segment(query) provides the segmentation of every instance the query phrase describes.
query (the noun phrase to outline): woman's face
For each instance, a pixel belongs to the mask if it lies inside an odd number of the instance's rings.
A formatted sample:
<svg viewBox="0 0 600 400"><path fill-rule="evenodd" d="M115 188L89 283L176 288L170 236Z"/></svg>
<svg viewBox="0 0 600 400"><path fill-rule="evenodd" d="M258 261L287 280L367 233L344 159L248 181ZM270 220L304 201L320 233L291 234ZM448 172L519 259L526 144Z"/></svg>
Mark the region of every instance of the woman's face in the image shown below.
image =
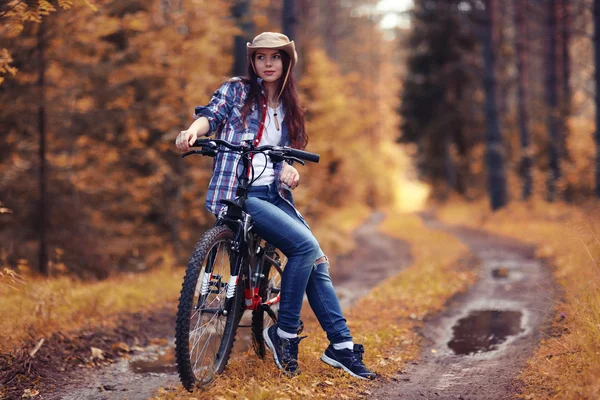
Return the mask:
<svg viewBox="0 0 600 400"><path fill-rule="evenodd" d="M279 50L271 49L258 49L255 54L255 67L257 75L266 82L269 83L275 82L281 78L283 67L282 58Z"/></svg>

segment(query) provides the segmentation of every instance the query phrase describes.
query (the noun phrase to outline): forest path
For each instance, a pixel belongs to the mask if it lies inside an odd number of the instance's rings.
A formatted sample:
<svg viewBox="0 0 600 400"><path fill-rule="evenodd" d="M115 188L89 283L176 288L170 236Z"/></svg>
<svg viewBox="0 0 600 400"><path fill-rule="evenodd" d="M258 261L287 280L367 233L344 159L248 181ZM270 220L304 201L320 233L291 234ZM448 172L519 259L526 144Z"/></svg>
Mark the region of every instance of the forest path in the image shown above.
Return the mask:
<svg viewBox="0 0 600 400"><path fill-rule="evenodd" d="M60 380L64 382L71 381L68 385L57 383L53 393L43 393L37 398L74 400L127 399L131 400L146 399L151 396L161 387L169 390L180 385L176 369L173 351L174 339L172 335L174 330L176 304L167 304L156 318L143 318L136 320L124 320L123 324L134 326L141 332L147 329L161 329L166 339L136 350L129 358L120 358L114 363L100 369L81 369ZM346 255L334 258L331 263L332 278L342 304L344 308L351 306L356 300L365 295L377 284L386 278L394 275L412 263L412 259L409 245L403 241L389 237L379 231L379 226L386 216L382 213L375 212L354 232L353 237L357 244L354 250ZM248 348L250 341L250 329L239 329L235 350L239 354ZM124 341L130 339L136 332L129 332L127 336L118 339ZM159 331L153 335L160 335Z"/></svg>
<svg viewBox="0 0 600 400"><path fill-rule="evenodd" d="M428 227L452 234L468 246L473 254L480 259L479 280L465 293L451 300L444 311L428 320L423 327L424 345L420 360L413 362L389 384L381 386L369 397L375 399L484 399L488 400L513 398L519 390L515 379L541 339L552 314L553 299L557 293L550 269L534 257L534 248L508 238L473 229L443 224L430 214L425 213L421 216Z"/></svg>

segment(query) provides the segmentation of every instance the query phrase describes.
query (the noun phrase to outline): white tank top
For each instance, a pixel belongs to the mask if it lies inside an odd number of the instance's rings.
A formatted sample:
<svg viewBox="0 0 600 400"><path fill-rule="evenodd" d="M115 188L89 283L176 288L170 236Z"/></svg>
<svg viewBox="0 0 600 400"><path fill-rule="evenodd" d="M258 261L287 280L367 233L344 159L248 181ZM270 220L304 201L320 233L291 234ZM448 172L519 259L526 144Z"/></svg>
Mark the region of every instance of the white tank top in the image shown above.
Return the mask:
<svg viewBox="0 0 600 400"><path fill-rule="evenodd" d="M269 145L280 145L284 115L284 111L282 106L280 103L276 111L270 107L267 107L268 111L265 122L265 127L260 141L258 146ZM254 173L254 181L253 186L261 186L271 184L274 180L274 170L272 160L263 154L254 154L252 162ZM277 117L279 124L279 130L276 129L275 118L274 113L277 112Z"/></svg>

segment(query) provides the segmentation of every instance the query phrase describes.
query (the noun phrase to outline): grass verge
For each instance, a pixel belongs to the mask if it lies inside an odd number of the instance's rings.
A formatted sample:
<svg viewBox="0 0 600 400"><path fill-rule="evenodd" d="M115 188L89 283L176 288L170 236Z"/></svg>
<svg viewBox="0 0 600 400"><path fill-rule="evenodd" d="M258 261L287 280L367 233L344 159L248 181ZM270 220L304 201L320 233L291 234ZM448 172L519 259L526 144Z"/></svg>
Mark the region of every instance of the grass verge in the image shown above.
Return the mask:
<svg viewBox="0 0 600 400"><path fill-rule="evenodd" d="M174 261L165 253L163 268L140 274L120 274L100 282L84 282L68 277L62 277L46 279L32 276L26 273L18 274L8 269L0 270L0 335L0 353L5 353L22 346L26 343L49 337L52 333L73 331L100 326L108 327L117 322L119 314L125 312L142 312L178 298L184 272L183 268L174 267ZM338 210L314 225L317 237L322 237L323 248L333 255L351 250L355 243L339 239L349 237L352 231L358 227L370 213L369 207L359 205Z"/></svg>
<svg viewBox="0 0 600 400"><path fill-rule="evenodd" d="M458 262L468 251L458 240L447 234L431 230L425 227L417 216L389 212L382 226L382 231L394 237L408 241L412 247L414 264L396 276L384 281L367 296L356 303L345 315L356 342L365 344L365 363L387 379L404 368L405 364L418 356L420 349L417 331L426 315L441 310L446 300L455 294L464 290L475 280L475 274ZM172 394L160 389L156 396L161 399L278 399L333 398L345 399L368 396L373 387L380 385L381 381L372 382L358 381L322 363L319 358L328 344L325 335L309 309L305 307L302 317L308 337L300 347L299 361L303 372L300 376L289 378L282 376L271 359L260 360L250 352L231 360L225 373L206 390L199 390L191 394L181 389Z"/></svg>
<svg viewBox="0 0 600 400"><path fill-rule="evenodd" d="M600 221L597 216L599 209L597 204L579 207L533 201L529 203L514 203L495 213L488 211L487 203L451 203L440 208L439 217L446 222L473 226L509 236L537 245L537 255L541 258L547 258L554 267L553 273L563 292L563 298L555 303L557 311L553 331L540 345L519 378L523 384L521 397L528 399L549 398L571 399L578 398L595 399L600 398L600 299Z"/></svg>

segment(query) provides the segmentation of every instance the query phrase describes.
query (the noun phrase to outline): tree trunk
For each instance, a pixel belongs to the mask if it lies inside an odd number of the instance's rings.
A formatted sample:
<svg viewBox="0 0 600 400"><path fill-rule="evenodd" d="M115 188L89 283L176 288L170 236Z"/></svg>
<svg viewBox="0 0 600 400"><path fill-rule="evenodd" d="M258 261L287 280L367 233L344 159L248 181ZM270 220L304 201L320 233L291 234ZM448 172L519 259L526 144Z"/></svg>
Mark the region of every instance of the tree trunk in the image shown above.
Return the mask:
<svg viewBox="0 0 600 400"><path fill-rule="evenodd" d="M39 262L38 269L41 274L48 276L48 261L46 237L47 206L46 183L47 178L46 173L46 128L45 105L45 70L46 66L45 57L45 22L41 22L39 26L38 35L39 72L38 79L38 95L39 104L38 109L39 143Z"/></svg>
<svg viewBox="0 0 600 400"><path fill-rule="evenodd" d="M594 51L595 73L595 86L596 92L595 96L596 114L596 129L595 133L596 151L597 151L596 156L595 193L598 198L600 198L600 0L594 0L593 14L594 22Z"/></svg>
<svg viewBox="0 0 600 400"><path fill-rule="evenodd" d="M331 60L337 60L337 34L336 30L337 26L336 22L337 18L337 7L339 7L337 0L330 0L325 2L324 1L325 6L324 19L321 20L321 24L324 29L323 34L325 45L325 49L328 55Z"/></svg>
<svg viewBox="0 0 600 400"><path fill-rule="evenodd" d="M487 130L485 139L486 143L486 162L488 170L488 190L492 209L496 210L507 204L506 180L504 168L504 155L502 139L499 125L496 101L496 90L495 67L493 36L495 13L495 0L488 0L486 3L487 20L483 28L483 54L485 70L484 72L485 104L485 109Z"/></svg>
<svg viewBox="0 0 600 400"><path fill-rule="evenodd" d="M521 155L520 172L522 179L522 199L526 200L530 198L532 191L532 179L531 172L532 162L530 152L530 137L528 125L527 95L526 44L527 31L525 15L525 0L515 0L515 24L517 32L515 36L515 43L517 60L518 82L518 88L517 95L519 128L520 132Z"/></svg>
<svg viewBox="0 0 600 400"><path fill-rule="evenodd" d="M560 145L560 138L558 122L557 85L557 59L556 55L557 45L556 46L557 38L557 0L548 0L547 5L547 22L546 26L548 41L546 55L546 97L548 109L548 117L547 122L549 139L548 143L549 157L549 174L547 184L547 200L551 202L555 200L556 196L556 186L561 174L560 167L559 151Z"/></svg>
<svg viewBox="0 0 600 400"><path fill-rule="evenodd" d="M231 8L231 14L236 21L237 26L241 28L242 34L234 37L234 57L233 76L243 76L247 75L248 62L246 52L246 43L252 40L253 26L250 10L250 0L237 0Z"/></svg>
<svg viewBox="0 0 600 400"><path fill-rule="evenodd" d="M299 20L296 8L296 0L284 0L282 10L282 32L291 40L295 42L296 51L298 52L299 48L299 40L296 30ZM296 66L294 75L296 78L300 76L299 72L302 69Z"/></svg>
<svg viewBox="0 0 600 400"><path fill-rule="evenodd" d="M561 0L562 4L561 5L561 43L562 47L561 51L562 59L561 65L562 69L562 91L561 114L562 147L563 155L567 158L569 158L568 150L566 146L566 140L569 136L567 122L571 112L571 100L570 77L571 72L570 67L570 54L569 50L571 25L570 21L569 0Z"/></svg>
<svg viewBox="0 0 600 400"><path fill-rule="evenodd" d="M295 0L284 0L283 4L282 13L282 30L285 35L291 40L296 40L296 26L298 22L295 6Z"/></svg>

